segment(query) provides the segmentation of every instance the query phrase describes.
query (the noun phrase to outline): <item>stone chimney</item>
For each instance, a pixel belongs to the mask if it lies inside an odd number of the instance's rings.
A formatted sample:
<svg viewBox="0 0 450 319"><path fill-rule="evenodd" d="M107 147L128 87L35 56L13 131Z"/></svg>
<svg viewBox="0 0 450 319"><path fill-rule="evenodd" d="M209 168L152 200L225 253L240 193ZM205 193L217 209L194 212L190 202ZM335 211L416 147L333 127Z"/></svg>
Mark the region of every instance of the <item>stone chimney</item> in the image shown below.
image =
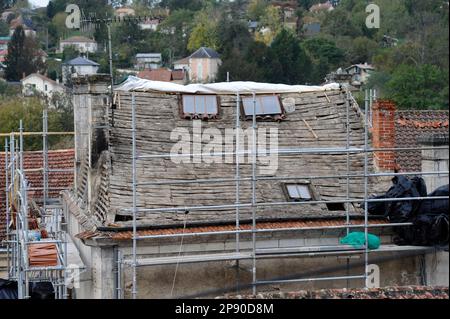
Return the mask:
<svg viewBox="0 0 450 319"><path fill-rule="evenodd" d="M108 121L108 106L110 102L110 93L109 86L111 82L109 74L94 74L96 75L81 76L73 79L74 83L73 92L74 120L75 136L75 149L76 171L75 179L77 186L81 183L80 177L84 164L88 164L89 172L95 167L100 156L103 151L108 149L108 142L109 136L107 127Z"/></svg>
<svg viewBox="0 0 450 319"><path fill-rule="evenodd" d="M422 150L422 172L428 172L449 171L449 134L430 134L418 138L418 141L422 148L429 147L446 147L442 149ZM440 174L436 175L427 175L423 176L427 186L427 189L429 193L441 186L449 184L449 179L447 174Z"/></svg>
<svg viewBox="0 0 450 319"><path fill-rule="evenodd" d="M373 148L395 148L395 113L396 109L395 105L392 101L384 100L378 100L374 102L372 110L372 140ZM376 169L380 171L394 171L397 167L395 160L395 151L376 151L374 154L374 164Z"/></svg>

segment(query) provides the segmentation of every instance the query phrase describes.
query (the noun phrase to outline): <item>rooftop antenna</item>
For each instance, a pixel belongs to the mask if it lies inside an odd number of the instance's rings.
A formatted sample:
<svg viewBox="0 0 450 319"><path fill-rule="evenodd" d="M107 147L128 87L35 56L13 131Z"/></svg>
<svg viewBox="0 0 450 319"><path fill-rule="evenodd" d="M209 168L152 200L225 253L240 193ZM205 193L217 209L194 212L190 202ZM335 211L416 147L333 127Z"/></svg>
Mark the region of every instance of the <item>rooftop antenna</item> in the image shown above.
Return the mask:
<svg viewBox="0 0 450 319"><path fill-rule="evenodd" d="M107 27L108 39L109 70L111 81L111 88L110 92L111 96L111 104L113 103L114 89L113 66L112 42L111 31L111 24L118 24L134 22L142 22L148 19L154 19L159 17L157 16L126 16L122 17L118 16L109 16L105 13L105 17L97 17L95 13L89 13L87 18L84 13L83 11L80 23L80 30L92 30L92 28L96 29L104 25Z"/></svg>

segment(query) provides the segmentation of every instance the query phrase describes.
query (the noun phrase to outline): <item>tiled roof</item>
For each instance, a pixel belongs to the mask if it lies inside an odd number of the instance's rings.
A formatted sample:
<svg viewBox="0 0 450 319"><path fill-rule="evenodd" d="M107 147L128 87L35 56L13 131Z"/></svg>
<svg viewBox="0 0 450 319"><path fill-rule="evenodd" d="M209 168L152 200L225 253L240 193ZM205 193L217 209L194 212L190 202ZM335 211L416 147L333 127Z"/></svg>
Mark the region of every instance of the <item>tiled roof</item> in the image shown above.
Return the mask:
<svg viewBox="0 0 450 319"><path fill-rule="evenodd" d="M409 286L401 287L389 287L365 289L326 289L314 291L309 291L305 290L285 293L283 292L264 292L260 294L265 299L449 299L449 287L417 286ZM251 299L256 297L250 295L240 296L230 295L223 298L232 299Z"/></svg>
<svg viewBox="0 0 450 319"><path fill-rule="evenodd" d="M172 73L170 70L161 68L162 69L150 70L146 70L139 73L137 77L148 80L157 81L170 82L172 79Z"/></svg>
<svg viewBox="0 0 450 319"><path fill-rule="evenodd" d="M219 54L214 50L210 48L205 47L201 47L190 56L190 58L201 58L199 59L207 58L216 59L220 58Z"/></svg>
<svg viewBox="0 0 450 319"><path fill-rule="evenodd" d="M183 70L173 70L172 73L172 79L175 80L184 80L185 78L185 71Z"/></svg>
<svg viewBox="0 0 450 319"><path fill-rule="evenodd" d="M15 29L19 26L23 26L24 30L30 29L28 30L34 30L34 28L33 24L31 20L22 16L19 16L19 17L11 21L10 25L10 29Z"/></svg>
<svg viewBox="0 0 450 319"><path fill-rule="evenodd" d="M257 229L268 229L314 227L335 226L342 226L346 223L344 219L331 219L319 220L303 219L305 220L291 221L269 222L263 222L257 223ZM137 232L139 236L166 235L186 233L184 234L193 233L213 232L230 231L236 230L236 225L221 225L219 226L187 227L183 232L183 228L172 228L141 230ZM78 238L83 239L87 239L95 237L108 237L115 240L128 240L132 239L133 233L132 231L118 231L116 232L84 232L77 235ZM369 221L369 224L387 224L388 222L383 219L374 219ZM240 230L251 230L252 225L248 224L241 224ZM350 223L353 225L361 225L365 223L361 220L354 220Z"/></svg>
<svg viewBox="0 0 450 319"><path fill-rule="evenodd" d="M34 73L29 75L20 81L22 82L29 78L34 77L38 77L43 80L53 84L53 85L62 87L63 88L65 87L61 84L41 74L37 73Z"/></svg>
<svg viewBox="0 0 450 319"><path fill-rule="evenodd" d="M73 149L71 150L67 150L49 151L48 155L49 165L49 169L71 169L74 165L74 158L75 154ZM0 152L0 240L4 239L5 231L6 214L5 207L5 173L4 169L5 165L5 154ZM71 187L73 183L73 172L51 172L49 175L49 188L59 188L63 189ZM24 170L30 170L42 168L43 164L42 152L25 152L24 159ZM43 178L42 171L28 171L26 175L31 188L35 188L42 187ZM60 190L58 189L49 190L49 198L58 198ZM42 191L30 191L29 195L35 198L42 198Z"/></svg>
<svg viewBox="0 0 450 319"><path fill-rule="evenodd" d="M95 66L99 66L99 64L91 60L82 57L78 57L76 58L64 63L66 65L74 65L81 66L79 65Z"/></svg>
<svg viewBox="0 0 450 319"><path fill-rule="evenodd" d="M188 65L189 63L189 57L187 57L182 59L181 59L174 62L172 63L175 64L184 64Z"/></svg>
<svg viewBox="0 0 450 319"><path fill-rule="evenodd" d="M395 139L396 147L420 147L417 139L422 136L430 134L448 134L449 124L449 111L429 110L423 111L417 110L412 111L396 111L395 116ZM421 150L415 151L397 151L396 158L396 162L401 171L421 171Z"/></svg>
<svg viewBox="0 0 450 319"><path fill-rule="evenodd" d="M185 76L185 74L184 70L172 70L161 68L160 69L150 70L145 70L140 72L137 76L140 78L148 80L157 81L170 82L174 80L184 80Z"/></svg>

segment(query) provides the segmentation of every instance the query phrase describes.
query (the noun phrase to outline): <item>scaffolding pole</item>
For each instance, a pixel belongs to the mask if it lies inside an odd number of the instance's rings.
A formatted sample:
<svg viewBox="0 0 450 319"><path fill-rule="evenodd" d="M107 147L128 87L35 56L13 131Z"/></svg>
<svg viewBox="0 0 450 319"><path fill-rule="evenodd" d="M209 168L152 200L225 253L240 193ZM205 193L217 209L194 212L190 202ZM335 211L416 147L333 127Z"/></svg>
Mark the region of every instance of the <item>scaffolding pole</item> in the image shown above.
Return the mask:
<svg viewBox="0 0 450 319"><path fill-rule="evenodd" d="M364 134L364 145L360 147L351 147L350 108L355 101L347 90L346 95L346 147L328 147L281 149L271 150L272 154L289 155L304 155L313 154L330 155L334 154L346 156L347 174L307 176L260 176L256 175L257 165L257 155L262 156L256 146L256 130L258 126L256 119L256 96L253 92L252 139L252 150L241 150L239 131L240 126L240 94L236 91L236 119L235 130L236 146L233 152L228 151L209 154L170 154L138 154L137 145L136 100L135 93L132 92L131 124L132 144L132 179L133 201L132 208L123 208L119 211L132 212L132 255L130 261L118 255L117 259L118 299L123 288L121 284L123 265L132 267L132 297L137 299L137 267L175 263L235 260L238 266L237 273L239 272L239 260L252 259L252 293L257 294L256 286L260 284L342 280L365 279L364 287L368 288L368 267L369 263L368 230L374 228L411 226L413 223L400 223L370 224L368 216L368 204L375 202L408 201L430 199L447 199L447 196L429 197L410 197L395 199L375 199L368 196L369 177L379 176L423 175L448 174L448 171L436 172L380 173L369 173L369 153L377 151L402 151L436 149L448 149L444 147L424 147L374 148L369 146L368 134L371 120L371 104L376 98L374 93L365 91ZM365 245L360 249L352 249L352 253L362 254L364 258L364 274L323 277L292 280L258 281L257 276L257 259L268 255L256 250L256 236L261 233L315 230L342 230L349 234L350 229L364 229ZM232 155L236 158L235 178L179 180L138 181L137 170L137 161L164 158L202 156L223 156ZM147 185L162 185L204 183L228 183L235 183L235 204L211 205L184 207L170 207L148 208L138 207L137 187ZM165 213L218 210L234 208L236 217L236 228L230 231L197 232L162 235L138 235L137 219L140 214ZM258 228L256 211L257 207L272 207L294 205L326 204L324 203L342 203L346 206L345 221L342 225L309 227L269 228ZM303 202L258 202L256 194L258 181L268 181L306 179L320 179L341 178L345 179L346 199L330 200L318 200ZM154 239L170 239L201 236L215 236L235 236L236 248L234 253L210 255L192 255L157 258L152 262L137 256L137 240ZM349 205L356 202L363 202L363 223L351 224ZM357 198L350 198L350 178L361 178L364 182L364 196ZM363 172L350 173L350 154L364 154ZM244 177L239 173L241 155L248 155L252 157L251 177ZM243 181L251 182L251 203L242 203L240 196L240 183ZM251 224L249 229L242 229L240 222L240 209L251 209ZM252 248L243 253L240 248L240 235L250 235ZM302 247L304 254L312 256L319 252L324 253L318 245L311 247ZM327 250L326 255L346 253L345 247L341 249ZM296 256L301 252L294 250L283 252L283 256ZM239 290L239 274L237 284Z"/></svg>
<svg viewBox="0 0 450 319"><path fill-rule="evenodd" d="M241 181L240 172L240 159L238 154L240 149L240 96L238 91L236 94L235 129L236 146L235 151L236 155L235 156L235 204L238 205L240 204L240 179ZM236 244L235 250L238 255L240 252L240 236L238 232L240 229L240 212L239 207L235 207L236 218L236 231L237 231L235 236ZM236 293L239 293L240 281L240 260L236 258L236 286L237 288Z"/></svg>
<svg viewBox="0 0 450 319"><path fill-rule="evenodd" d="M368 272L369 254L368 231L368 176L367 178L368 172L368 152L364 151L364 213L364 222L365 244L364 258L365 262L364 272L365 280L365 287L368 288ZM365 113L364 111L365 116L364 123L364 146L365 150L368 148L368 107L367 92L366 90Z"/></svg>
<svg viewBox="0 0 450 319"><path fill-rule="evenodd" d="M137 154L136 147L136 99L134 92L132 95L132 158L133 156L132 165L132 180L133 202L133 256L132 291L132 295L133 299L137 299L137 275L136 271L137 263L137 193L136 186L137 182L136 167Z"/></svg>
<svg viewBox="0 0 450 319"><path fill-rule="evenodd" d="M29 197L28 193L31 189L26 176L24 136L34 136L25 133L22 119L19 125L19 134L11 133L10 138L5 140L5 168L7 216L7 245L10 256L8 262L8 279L17 281L18 299L30 299L30 283L35 282L49 281L53 286L56 299L64 299L68 297L66 284L67 274L67 239L66 234L62 229L60 212L62 207L52 207L52 215L54 223L53 231L48 232L50 239L43 241L32 239L29 223L30 212ZM27 250L32 244L49 243L56 244L58 267L31 267ZM48 143L47 139L48 127L46 110L43 114L43 131L42 135L43 141L43 167L38 170L43 172L43 185L42 189L44 195L42 221L45 225L46 211L51 208L47 205L48 193ZM10 223L13 218L14 231L10 230ZM16 136L20 137L17 141Z"/></svg>

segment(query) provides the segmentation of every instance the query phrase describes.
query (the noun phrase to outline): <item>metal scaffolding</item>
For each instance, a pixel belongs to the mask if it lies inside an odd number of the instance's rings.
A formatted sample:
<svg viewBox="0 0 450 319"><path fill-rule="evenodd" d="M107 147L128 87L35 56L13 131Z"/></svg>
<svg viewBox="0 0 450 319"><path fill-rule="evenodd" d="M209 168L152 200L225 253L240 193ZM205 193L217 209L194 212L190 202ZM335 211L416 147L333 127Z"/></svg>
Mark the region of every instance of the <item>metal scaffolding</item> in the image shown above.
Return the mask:
<svg viewBox="0 0 450 319"><path fill-rule="evenodd" d="M132 91L131 122L132 152L132 207L122 209L132 213L132 253L130 259L119 255L117 257L117 298L124 298L124 289L121 281L124 277L124 269L131 267L132 283L131 294L134 299L138 297L137 267L187 263L198 263L214 261L237 261L237 271L239 271L239 260L251 260L252 284L252 292L256 295L258 286L263 284L322 281L364 279L367 288L369 257L370 253L368 239L369 229L374 228L411 226L411 223L369 224L368 204L372 202L401 201L422 200L430 197L424 197L393 199L370 199L368 192L370 177L409 175L448 175L448 171L399 173L370 173L369 154L376 151L395 151L435 149L440 147L406 148L373 148L369 146L369 127L371 127L371 105L376 98L375 93L366 91L364 111L364 147L352 147L350 139L350 107L359 107L350 93L346 91L346 127L347 137L345 147L278 149L272 152L279 155L330 154L339 154L346 155L348 172L325 176L290 176L266 177L257 175L257 158L260 154L256 146L256 130L258 126L256 115L256 96L253 92L253 105L251 150L242 150L239 144L240 108L241 92L236 92L235 126L236 138L236 149L232 152L222 152L205 155L214 156L235 155L235 178L185 180L166 180L162 178L156 181L138 181L137 162L151 159L202 155L206 154L138 154L136 131L136 96ZM364 270L362 274L281 280L258 280L257 259L278 257L281 252L285 256L347 255L360 253L364 258ZM224 182L235 182L235 202L220 205L181 207L137 208L138 196L137 187L145 185L168 185L198 183L222 183ZM142 214L202 211L216 209L234 209L236 213L235 230L229 231L199 232L185 232L178 234L139 236L137 228L137 217ZM256 198L257 182L263 180L320 179L325 178L346 178L346 198L342 200L314 200L306 202L257 202ZM322 204L324 203L336 203L345 204L345 223L340 226L302 227L261 229L257 228L258 217L255 209L261 207L275 207L280 206ZM257 235L262 233L342 229L348 232L356 228L364 230L366 245L360 249L349 246L316 246L285 249L277 253L257 249ZM210 235L235 235L236 250L229 253L180 255L176 256L152 258L139 258L138 253L138 242L147 239L157 239L180 238ZM364 202L364 223L357 225L351 224L349 204L360 201ZM352 198L350 192L350 178L362 178L364 186L364 198ZM364 172L350 172L350 154L364 154ZM252 156L251 177L241 176L239 157L242 155ZM240 229L240 208L252 209L251 229ZM240 185L242 181L251 182L251 202L242 202L240 198ZM240 236L244 234L251 235L251 250L241 250ZM448 199L448 197L442 196L432 199ZM237 286L239 290L239 280Z"/></svg>
<svg viewBox="0 0 450 319"><path fill-rule="evenodd" d="M40 282L50 282L53 286L56 299L64 299L68 297L67 284L67 235L64 229L63 211L61 202L53 200L49 197L49 190L61 190L65 188L49 187L49 174L53 172L73 172L73 169L53 169L49 167L48 152L48 135L60 135L56 132L48 132L48 119L47 110L45 109L42 116L43 132L24 133L23 124L20 120L19 133L11 133L5 140L6 210L6 242L8 273L8 279L18 283L18 299L30 299L30 284ZM24 137L42 135L43 143L42 157L43 167L36 169L29 169L25 167ZM55 266L49 266L41 267L30 265L29 249L32 245L55 244L57 255L57 261ZM37 208L40 227L45 229L49 238L41 239L33 233L29 224L32 208ZM30 187L27 177L27 172L42 172L43 178L42 187ZM42 191L42 198L31 198L30 191ZM33 199L39 207L32 207L31 203ZM65 132L60 134L62 135L70 134Z"/></svg>

